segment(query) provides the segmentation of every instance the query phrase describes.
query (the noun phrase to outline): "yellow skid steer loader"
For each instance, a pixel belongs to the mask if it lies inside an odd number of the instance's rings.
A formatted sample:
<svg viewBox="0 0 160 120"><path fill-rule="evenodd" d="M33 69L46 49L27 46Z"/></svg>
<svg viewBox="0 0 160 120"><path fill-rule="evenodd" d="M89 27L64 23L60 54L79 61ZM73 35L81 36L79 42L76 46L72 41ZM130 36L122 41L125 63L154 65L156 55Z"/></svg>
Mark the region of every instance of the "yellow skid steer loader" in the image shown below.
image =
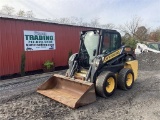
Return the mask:
<svg viewBox="0 0 160 120"><path fill-rule="evenodd" d="M134 82L137 78L138 70L138 62L135 57L134 51L129 47L121 44L121 38L120 33L115 30L110 30L99 29L95 30L81 31L80 41L80 45L79 52L74 54L70 57L68 62L69 68L66 73L66 76L59 75L55 74L44 83L38 87L37 92L43 95L62 103L72 108L77 108L91 103L96 101L96 94L102 97L106 98L112 95L117 87L124 90L128 90L132 88Z"/></svg>

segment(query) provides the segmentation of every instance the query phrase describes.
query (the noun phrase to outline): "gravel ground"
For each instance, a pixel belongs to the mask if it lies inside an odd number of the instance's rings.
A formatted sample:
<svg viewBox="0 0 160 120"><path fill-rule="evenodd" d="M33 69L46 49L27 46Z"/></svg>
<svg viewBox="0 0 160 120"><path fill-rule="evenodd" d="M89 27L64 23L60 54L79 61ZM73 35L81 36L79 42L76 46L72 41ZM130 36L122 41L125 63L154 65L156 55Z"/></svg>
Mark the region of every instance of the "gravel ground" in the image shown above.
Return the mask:
<svg viewBox="0 0 160 120"><path fill-rule="evenodd" d="M137 55L137 58L139 62L139 70L145 70L149 71L156 70L160 70L160 53L156 53L148 52L149 53L144 53Z"/></svg>
<svg viewBox="0 0 160 120"><path fill-rule="evenodd" d="M96 102L79 108L75 110L69 108L64 105L39 94L35 92L37 86L38 86L47 79L51 76L51 74L40 76L32 77L27 79L23 81L19 80L13 82L11 81L6 83L2 81L0 85L0 97L1 95L0 104L0 120L25 120L23 119L30 120L56 120L60 119L65 120L81 120L85 119L87 120L94 119L107 120L105 119L113 120L117 119L122 120L159 120L160 116L160 69L158 69L160 62L149 67L146 65L153 63L148 60L148 62L144 61L144 60L149 58L153 58L158 61L157 55L149 53L150 54L139 55L137 58L140 64L139 65L140 69L139 72L139 76L132 89L128 91L125 91L117 89L114 95L106 99L97 96L97 100ZM66 72L61 70L60 74L64 74Z"/></svg>

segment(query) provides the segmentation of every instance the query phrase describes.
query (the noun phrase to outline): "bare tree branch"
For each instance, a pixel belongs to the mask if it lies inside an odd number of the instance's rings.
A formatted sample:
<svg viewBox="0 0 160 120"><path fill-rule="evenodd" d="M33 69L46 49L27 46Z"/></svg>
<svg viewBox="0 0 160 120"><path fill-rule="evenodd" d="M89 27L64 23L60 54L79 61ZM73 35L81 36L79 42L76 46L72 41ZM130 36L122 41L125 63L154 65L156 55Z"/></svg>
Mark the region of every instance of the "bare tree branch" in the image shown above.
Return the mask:
<svg viewBox="0 0 160 120"><path fill-rule="evenodd" d="M12 7L7 5L5 5L1 7L3 8L0 10L0 11L2 14L11 15L13 15L15 11L16 10Z"/></svg>
<svg viewBox="0 0 160 120"><path fill-rule="evenodd" d="M111 29L115 28L115 25L111 23L107 24L100 25L101 28L106 29Z"/></svg>
<svg viewBox="0 0 160 120"><path fill-rule="evenodd" d="M138 29L139 26L140 28L140 23L141 19L139 17L135 17L129 22L127 22L123 25L119 26L119 29L123 32L129 34L133 37L134 37L136 32Z"/></svg>
<svg viewBox="0 0 160 120"><path fill-rule="evenodd" d="M26 17L30 18L34 18L35 15L34 14L32 10L31 11L27 11L26 13Z"/></svg>
<svg viewBox="0 0 160 120"><path fill-rule="evenodd" d="M26 15L24 10L20 10L17 12L17 16L21 17L25 17L25 15Z"/></svg>
<svg viewBox="0 0 160 120"><path fill-rule="evenodd" d="M100 26L99 19L100 18L93 18L90 23L90 26L95 27L99 27Z"/></svg>

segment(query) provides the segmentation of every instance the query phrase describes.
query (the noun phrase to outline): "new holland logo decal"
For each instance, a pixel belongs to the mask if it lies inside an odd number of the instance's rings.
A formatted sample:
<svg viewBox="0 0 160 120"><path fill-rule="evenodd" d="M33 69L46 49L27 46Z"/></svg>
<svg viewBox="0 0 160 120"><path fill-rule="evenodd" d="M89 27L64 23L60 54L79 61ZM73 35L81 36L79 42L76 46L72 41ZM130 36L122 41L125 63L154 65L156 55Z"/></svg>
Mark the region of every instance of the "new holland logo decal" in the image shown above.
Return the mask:
<svg viewBox="0 0 160 120"><path fill-rule="evenodd" d="M121 49L118 50L109 55L105 57L103 63L104 63L114 58L114 57L118 57L116 56L120 55L121 51Z"/></svg>

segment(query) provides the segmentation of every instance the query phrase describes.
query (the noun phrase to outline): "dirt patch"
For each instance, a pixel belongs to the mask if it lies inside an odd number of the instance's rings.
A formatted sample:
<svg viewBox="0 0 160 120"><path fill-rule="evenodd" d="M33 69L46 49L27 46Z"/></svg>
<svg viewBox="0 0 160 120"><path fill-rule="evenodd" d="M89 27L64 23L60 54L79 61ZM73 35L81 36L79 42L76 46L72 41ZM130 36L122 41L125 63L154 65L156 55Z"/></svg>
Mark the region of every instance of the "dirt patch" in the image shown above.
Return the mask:
<svg viewBox="0 0 160 120"><path fill-rule="evenodd" d="M35 120L39 119L46 120L84 120L82 119L89 120L93 119L96 120L107 120L105 119L114 120L118 119L121 120L159 120L160 116L160 74L159 76L160 71L160 67L159 54L149 53L144 53L144 54L137 56L139 63L139 69L140 67L138 78L134 85L132 89L128 91L125 91L117 89L113 96L106 99L97 96L97 101L92 104L87 105L74 110L64 105L39 94L35 92L37 87L51 76L38 76L34 78L30 77L31 80L25 80L25 82L15 82L11 84L9 82L4 84L0 84L0 97L1 95L0 104L0 119L12 120L13 119L22 120L26 119L31 120L31 119ZM65 70L57 73L65 74Z"/></svg>

